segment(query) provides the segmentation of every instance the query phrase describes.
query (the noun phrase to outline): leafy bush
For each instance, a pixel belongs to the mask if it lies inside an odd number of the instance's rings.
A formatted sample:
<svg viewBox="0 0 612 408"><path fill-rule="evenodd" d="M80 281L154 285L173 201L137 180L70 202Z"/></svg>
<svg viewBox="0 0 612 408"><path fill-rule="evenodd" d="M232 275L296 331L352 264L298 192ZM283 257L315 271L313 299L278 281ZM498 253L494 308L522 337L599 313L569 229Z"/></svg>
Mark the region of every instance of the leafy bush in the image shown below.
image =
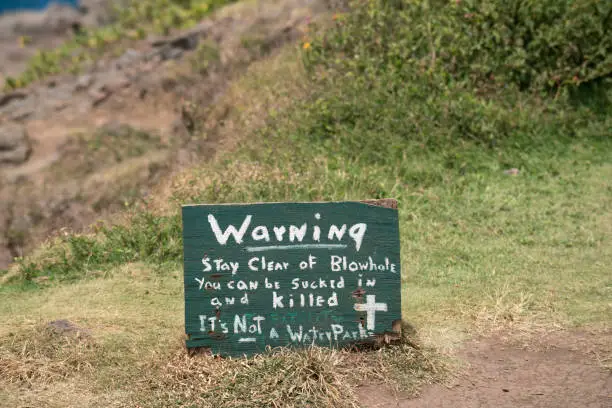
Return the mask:
<svg viewBox="0 0 612 408"><path fill-rule="evenodd" d="M354 10L346 20L338 20L337 29L313 47L313 61L325 64L331 63L360 74L375 73L380 70L401 72L412 79L415 72L435 71L447 80L466 81L484 90L514 85L523 90L551 90L567 85L601 81L612 76L612 30L608 29L612 21L612 2L593 0L398 0L359 0L353 3ZM330 55L351 57L342 59L329 59Z"/></svg>
<svg viewBox="0 0 612 408"><path fill-rule="evenodd" d="M353 1L353 12L338 18L334 29L320 33L306 43L304 48L305 62L314 82L328 90L305 111L310 128L295 139L318 140L329 149L345 152L348 156L381 162L404 156L407 143L421 143L432 149L446 149L460 141L476 141L492 148L508 143L525 146L539 140L570 138L587 134L591 138L606 138L610 127L608 94L611 71L612 37L604 28L612 12L612 3L587 0L578 1L468 0L451 1L375 0ZM596 107L573 106L571 97L578 90L596 86L604 87L603 96Z"/></svg>

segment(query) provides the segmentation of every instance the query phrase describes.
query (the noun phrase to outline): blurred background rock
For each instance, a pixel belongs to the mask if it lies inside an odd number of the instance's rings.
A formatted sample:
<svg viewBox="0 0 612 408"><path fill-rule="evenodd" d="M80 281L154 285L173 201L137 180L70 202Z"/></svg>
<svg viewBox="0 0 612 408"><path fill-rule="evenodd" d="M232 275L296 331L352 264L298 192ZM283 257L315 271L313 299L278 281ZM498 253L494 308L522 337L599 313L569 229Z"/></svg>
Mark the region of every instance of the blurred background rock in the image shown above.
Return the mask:
<svg viewBox="0 0 612 408"><path fill-rule="evenodd" d="M104 24L110 22L112 0L0 0L0 84L6 76L14 76L23 71L29 58L35 54L37 50L53 48L60 44L73 33L83 27L90 27Z"/></svg>

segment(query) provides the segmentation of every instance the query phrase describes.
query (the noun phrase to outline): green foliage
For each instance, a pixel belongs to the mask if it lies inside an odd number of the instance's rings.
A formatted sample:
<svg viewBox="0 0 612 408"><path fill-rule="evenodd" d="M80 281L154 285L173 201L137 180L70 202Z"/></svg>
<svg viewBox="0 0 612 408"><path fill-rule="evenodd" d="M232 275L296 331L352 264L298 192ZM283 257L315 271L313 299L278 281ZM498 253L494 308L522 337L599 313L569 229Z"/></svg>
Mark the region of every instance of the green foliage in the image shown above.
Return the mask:
<svg viewBox="0 0 612 408"><path fill-rule="evenodd" d="M151 34L167 35L173 29L187 28L194 25L211 12L236 0L130 0L126 5L115 9L115 22L109 25L89 30L82 30L60 47L46 51L40 51L30 60L27 69L17 78L8 77L5 81L5 89L11 89L19 88L50 75L68 71L76 74L84 64L100 56L121 42L142 39Z"/></svg>
<svg viewBox="0 0 612 408"><path fill-rule="evenodd" d="M400 73L408 80L424 72L436 73L440 80L465 82L483 92L515 86L521 90L546 91L569 85L576 85L602 81L612 76L612 31L608 29L612 21L612 3L598 0L402 0L389 1L377 0L359 0L354 3L354 11L347 18L339 20L335 31L326 34L325 38L313 44L311 55L316 62L370 77L382 71Z"/></svg>
<svg viewBox="0 0 612 408"><path fill-rule="evenodd" d="M113 266L142 261L160 266L179 262L182 258L182 242L180 217L160 217L144 212L139 212L130 217L130 225L97 226L96 236L74 235L65 235L41 260L21 259L19 267L20 275L15 278L27 285L41 277L52 282L72 281L90 275L96 276Z"/></svg>
<svg viewBox="0 0 612 408"><path fill-rule="evenodd" d="M157 33L168 34L171 29L176 28L185 28L194 25L211 11L232 1L227 0L150 0L146 1L132 1L129 6L118 10L118 24L121 28L134 30L140 29L144 26L150 25L150 29Z"/></svg>
<svg viewBox="0 0 612 408"><path fill-rule="evenodd" d="M336 28L318 34L304 51L304 59L313 82L328 90L304 111L302 123L308 123L309 129L293 131L295 140L308 140L323 144L326 148L368 161L382 162L403 157L406 143L421 143L428 149L447 149L461 141L476 141L490 148L531 145L540 141L588 136L592 139L608 138L611 124L608 77L612 66L606 62L611 56L612 39L607 31L595 29L605 24L606 13L612 6L598 6L585 0L580 7L551 6L551 19L536 24L527 18L542 15L538 4L551 2L499 1L394 1L366 0L354 2L353 12L336 20ZM597 44L597 49L581 47L590 63L568 56L563 50L578 47L583 43ZM574 103L587 88L598 88L599 98L587 105ZM566 28L583 25L585 20L592 21L593 32ZM519 35L532 36L536 39L520 47L516 45ZM550 48L545 39L558 34L559 46ZM517 14L509 14L512 5L521 11ZM578 82L572 79L580 69ZM508 21L508 15L517 17Z"/></svg>

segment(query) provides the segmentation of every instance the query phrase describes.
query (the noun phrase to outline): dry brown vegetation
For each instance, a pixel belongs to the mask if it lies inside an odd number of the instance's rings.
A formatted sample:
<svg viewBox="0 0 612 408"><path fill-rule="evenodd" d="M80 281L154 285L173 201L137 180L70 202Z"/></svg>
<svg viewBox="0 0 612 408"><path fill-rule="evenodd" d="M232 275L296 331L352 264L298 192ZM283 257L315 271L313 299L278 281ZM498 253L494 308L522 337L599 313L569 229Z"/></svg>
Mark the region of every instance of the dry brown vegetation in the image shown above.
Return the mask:
<svg viewBox="0 0 612 408"><path fill-rule="evenodd" d="M29 386L60 381L69 377L91 371L93 367L95 345L86 333L62 333L47 324L43 323L3 335L0 344L0 375L6 383L13 385L24 385Z"/></svg>
<svg viewBox="0 0 612 408"><path fill-rule="evenodd" d="M176 317L182 309L180 271L166 272L162 276L142 265L126 265L105 278L48 289L46 293L33 294L27 299L11 295L11 305L3 304L0 312L6 319L7 326L0 333L2 339L0 356L3 390L0 394L8 406L26 406L42 399L50 406L81 406L84 397L90 406L190 406L231 407L264 406L319 406L358 407L354 388L362 382L384 382L397 391L415 392L421 384L443 379L448 373L451 362L427 347L416 349L413 337L406 345L362 352L314 348L297 351L282 349L248 359L220 359L205 355L188 356L184 348L182 323ZM84 329L81 335L74 331L56 332L45 323L61 317ZM37 313L40 318L34 323L26 316ZM55 392L67 393L62 400L56 400Z"/></svg>

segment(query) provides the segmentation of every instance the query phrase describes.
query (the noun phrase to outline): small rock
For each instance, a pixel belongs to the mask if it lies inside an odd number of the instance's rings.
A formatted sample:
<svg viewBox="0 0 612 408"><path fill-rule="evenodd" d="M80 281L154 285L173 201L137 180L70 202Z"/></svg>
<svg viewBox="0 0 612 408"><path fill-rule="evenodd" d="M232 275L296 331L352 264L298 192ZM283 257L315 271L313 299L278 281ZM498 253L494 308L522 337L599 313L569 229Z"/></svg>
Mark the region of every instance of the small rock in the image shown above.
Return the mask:
<svg viewBox="0 0 612 408"><path fill-rule="evenodd" d="M76 24L80 24L82 17L79 11L70 6L58 4L52 4L47 7L43 13L37 12L25 12L19 13L13 18L12 25L13 33L18 35L39 36L47 36L53 34L62 34L71 30Z"/></svg>
<svg viewBox="0 0 612 408"><path fill-rule="evenodd" d="M189 33L182 36L176 37L169 43L173 48L177 48L183 50L193 50L197 48L199 41L199 33Z"/></svg>
<svg viewBox="0 0 612 408"><path fill-rule="evenodd" d="M41 96L43 96L47 99L55 101L63 101L67 102L72 100L73 96L74 86L72 82L68 83L56 83L56 86L52 89L45 90L44 92L41 92Z"/></svg>
<svg viewBox="0 0 612 408"><path fill-rule="evenodd" d="M162 47L166 46L183 50L193 50L198 47L199 39L201 33L198 29L190 32L185 33L169 38L155 39L150 43L154 47Z"/></svg>
<svg viewBox="0 0 612 408"><path fill-rule="evenodd" d="M48 323L46 326L57 334L64 335L75 335L78 337L89 337L91 333L89 329L82 328L66 319L60 319Z"/></svg>
<svg viewBox="0 0 612 408"><path fill-rule="evenodd" d="M75 91L85 90L86 89L90 87L94 80L94 76L87 74L83 75L81 75L77 80L75 87Z"/></svg>
<svg viewBox="0 0 612 408"><path fill-rule="evenodd" d="M118 71L113 70L103 74L98 75L98 80L97 78L95 89L99 91L113 92L120 89L130 85L129 79L122 73Z"/></svg>
<svg viewBox="0 0 612 408"><path fill-rule="evenodd" d="M97 106L106 100L116 91L130 85L130 80L118 71L111 71L106 73L98 75L95 86L94 86L89 90L88 94L92 100L92 106Z"/></svg>
<svg viewBox="0 0 612 408"><path fill-rule="evenodd" d="M157 48L146 58L149 59L154 56L159 56L162 60L177 59L182 56L184 51L188 51L196 49L199 43L199 39L201 34L201 31L194 30L177 36L168 38L156 39L151 43L153 47Z"/></svg>
<svg viewBox="0 0 612 408"><path fill-rule="evenodd" d="M515 168L511 168L511 169L506 170L505 169L504 174L509 175L515 176L519 174L520 173L519 169Z"/></svg>
<svg viewBox="0 0 612 408"><path fill-rule="evenodd" d="M16 121L32 114L37 109L36 98L33 97L25 93L19 92L11 92L11 93L0 95L0 119L3 117Z"/></svg>
<svg viewBox="0 0 612 408"><path fill-rule="evenodd" d="M92 102L92 106L97 106L106 100L111 94L112 93L105 90L91 90L88 94L91 98Z"/></svg>
<svg viewBox="0 0 612 408"><path fill-rule="evenodd" d="M137 62L143 58L143 54L138 51L133 49L129 49L115 61L115 67L118 69L123 69Z"/></svg>
<svg viewBox="0 0 612 408"><path fill-rule="evenodd" d="M22 108L15 110L10 116L10 120L17 122L20 122L31 117L34 113L34 110L28 107L22 107Z"/></svg>
<svg viewBox="0 0 612 408"><path fill-rule="evenodd" d="M16 99L18 100L23 99L25 99L28 95L27 93L19 91L15 91L11 92L5 93L0 94L0 107L1 107L8 104L12 101Z"/></svg>
<svg viewBox="0 0 612 408"><path fill-rule="evenodd" d="M29 157L31 150L30 142L25 127L14 123L7 123L9 124L0 125L0 163L4 163L19 164L25 162Z"/></svg>
<svg viewBox="0 0 612 408"><path fill-rule="evenodd" d="M181 58L182 54L183 54L183 50L179 48L170 47L166 47L160 51L160 55L163 61L164 60L177 59Z"/></svg>

